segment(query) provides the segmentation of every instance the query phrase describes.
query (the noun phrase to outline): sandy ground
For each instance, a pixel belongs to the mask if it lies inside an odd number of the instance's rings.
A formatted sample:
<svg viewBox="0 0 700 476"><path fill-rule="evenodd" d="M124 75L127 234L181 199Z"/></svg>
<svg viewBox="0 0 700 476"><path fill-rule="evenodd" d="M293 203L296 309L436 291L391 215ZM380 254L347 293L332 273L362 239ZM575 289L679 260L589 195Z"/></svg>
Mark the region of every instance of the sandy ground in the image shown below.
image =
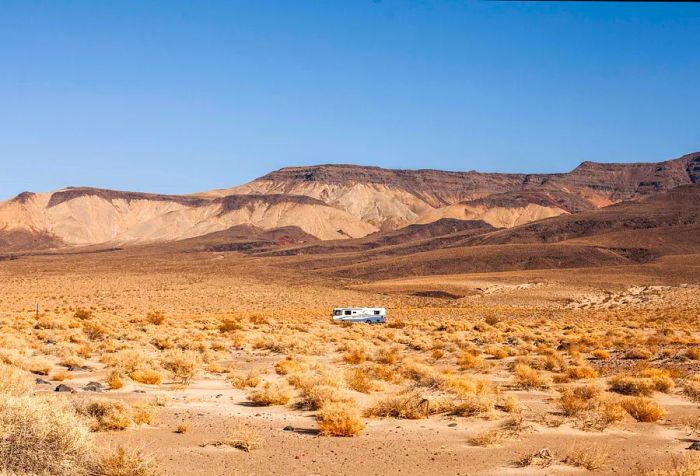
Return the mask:
<svg viewBox="0 0 700 476"><path fill-rule="evenodd" d="M249 402L246 390L236 389L220 375L200 375L187 386L127 384L124 388L100 393L101 397L130 402L166 395L168 403L158 410L157 424L97 435L105 446L125 444L142 448L156 455L164 475L244 475L253 474L304 475L359 474L366 475L421 474L471 475L560 474L588 472L582 468L561 462L561 457L579 448L599 447L608 454L599 474L637 475L688 453L686 449L693 440L684 422L700 418L699 405L676 393L653 396L669 413L657 423L641 423L629 418L603 431L584 431L557 415L552 403L557 394L553 389L528 391L509 386L509 373L498 369L493 378L504 383L503 391L519 397L527 423L525 431L490 448L469 444L472 435L498 426L500 420L489 417L460 417L444 414L418 420L371 418L361 435L351 438L319 436L315 412L291 406L257 407ZM527 310L585 308L624 308L628 306L680 306L686 311L697 305L699 277L694 259L678 273L669 271L680 264L678 260L627 269L598 269L421 277L370 283L338 282L300 272L278 270L264 261L212 254L145 256L108 253L69 257L38 257L0 263L2 319L6 322L31 313L35 303L50 310L89 306L107 320L112 316L135 316L151 309L163 310L182 329L199 316L265 310L283 321L298 313L322 313L334 306L376 301L404 314L449 313L471 305L494 306L514 305ZM271 367L285 356L268 351L231 350L227 357L239 371L258 370L265 381L282 381ZM76 371L66 383L78 389L90 381L106 381L106 368L95 356L86 362L90 370ZM241 431L250 431L260 437L260 446L251 452L213 444ZM517 467L516 460L545 448L556 457L550 466ZM414 292L427 290L454 293L456 298L415 297ZM322 364L339 365L339 352L329 352L316 357ZM371 396L351 391L360 406L383 395L381 391ZM57 383L36 386L39 391L50 391ZM95 394L79 390L75 398L89 398ZM184 434L174 432L180 423L190 426ZM513 357L501 361L503 369ZM337 336L343 328L331 329Z"/></svg>

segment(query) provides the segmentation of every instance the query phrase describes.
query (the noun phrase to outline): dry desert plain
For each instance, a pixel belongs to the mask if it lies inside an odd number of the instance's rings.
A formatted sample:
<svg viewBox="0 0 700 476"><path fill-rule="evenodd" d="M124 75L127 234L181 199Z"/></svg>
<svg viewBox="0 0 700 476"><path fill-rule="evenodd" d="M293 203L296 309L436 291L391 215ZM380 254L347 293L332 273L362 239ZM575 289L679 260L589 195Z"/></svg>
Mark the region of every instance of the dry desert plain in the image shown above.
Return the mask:
<svg viewBox="0 0 700 476"><path fill-rule="evenodd" d="M147 246L103 252L26 255L0 262L0 431L14 432L10 452L23 455L21 468L4 461L6 474L216 475L289 474L567 474L571 473L685 475L700 472L700 461L689 447L700 438L700 255L666 256L650 263L602 267L403 277L392 279L345 279L306 267L304 256L255 257L233 252L201 252ZM386 325L334 324L329 317L332 306L387 306ZM34 425L23 425L25 413L36 416ZM55 391L61 384L75 391Z"/></svg>

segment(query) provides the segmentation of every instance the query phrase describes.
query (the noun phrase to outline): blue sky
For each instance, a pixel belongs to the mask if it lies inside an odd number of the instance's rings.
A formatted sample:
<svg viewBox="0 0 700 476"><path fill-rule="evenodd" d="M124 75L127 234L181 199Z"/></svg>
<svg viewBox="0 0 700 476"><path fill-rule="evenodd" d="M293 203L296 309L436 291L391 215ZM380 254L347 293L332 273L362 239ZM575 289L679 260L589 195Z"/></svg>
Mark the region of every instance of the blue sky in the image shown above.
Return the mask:
<svg viewBox="0 0 700 476"><path fill-rule="evenodd" d="M700 4L621 3L325 1L119 1L3 0L0 11L0 197L8 197L25 190L46 191L74 184L165 193L185 193L236 185L283 166L328 163L353 163L398 168L430 168L508 172L568 171L582 161L657 161L700 149Z"/></svg>

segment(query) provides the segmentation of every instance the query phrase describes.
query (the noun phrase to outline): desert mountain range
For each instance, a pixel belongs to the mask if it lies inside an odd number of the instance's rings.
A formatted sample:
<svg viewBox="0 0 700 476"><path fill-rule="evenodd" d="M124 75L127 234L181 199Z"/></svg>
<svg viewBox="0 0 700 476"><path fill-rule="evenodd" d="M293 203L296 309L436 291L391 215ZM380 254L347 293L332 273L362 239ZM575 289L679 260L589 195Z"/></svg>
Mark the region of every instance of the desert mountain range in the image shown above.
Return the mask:
<svg viewBox="0 0 700 476"><path fill-rule="evenodd" d="M191 240L206 236L207 246L221 249L260 248L249 243L300 245L299 249L265 252L310 253L323 248L323 240L335 240L332 245L353 251L409 245L413 252L435 247L424 242L442 237L440 248L457 243L487 245L557 242L608 233L662 226L691 226L697 223L699 205L695 191L700 180L700 152L663 162L622 164L585 162L566 174L511 174L425 170L396 170L348 165L325 165L283 168L241 186L189 195L166 195L76 187L45 193L25 192L0 204L0 251L21 251L88 246L121 246Z"/></svg>

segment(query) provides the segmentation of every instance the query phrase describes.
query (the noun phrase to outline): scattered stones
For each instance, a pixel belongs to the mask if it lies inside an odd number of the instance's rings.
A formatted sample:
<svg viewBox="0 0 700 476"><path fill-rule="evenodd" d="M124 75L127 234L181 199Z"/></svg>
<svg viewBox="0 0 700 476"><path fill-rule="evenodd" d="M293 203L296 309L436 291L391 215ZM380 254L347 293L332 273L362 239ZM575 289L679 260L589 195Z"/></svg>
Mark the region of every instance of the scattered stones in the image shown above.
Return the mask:
<svg viewBox="0 0 700 476"><path fill-rule="evenodd" d="M52 383L41 378L36 378L35 381L36 384L45 385L49 385Z"/></svg>
<svg viewBox="0 0 700 476"><path fill-rule="evenodd" d="M76 390L73 388L67 385L63 384L59 384L55 389L55 392L63 392L76 393Z"/></svg>
<svg viewBox="0 0 700 476"><path fill-rule="evenodd" d="M91 381L83 387L84 392L85 391L94 392L103 392L104 388L102 384L98 382Z"/></svg>

